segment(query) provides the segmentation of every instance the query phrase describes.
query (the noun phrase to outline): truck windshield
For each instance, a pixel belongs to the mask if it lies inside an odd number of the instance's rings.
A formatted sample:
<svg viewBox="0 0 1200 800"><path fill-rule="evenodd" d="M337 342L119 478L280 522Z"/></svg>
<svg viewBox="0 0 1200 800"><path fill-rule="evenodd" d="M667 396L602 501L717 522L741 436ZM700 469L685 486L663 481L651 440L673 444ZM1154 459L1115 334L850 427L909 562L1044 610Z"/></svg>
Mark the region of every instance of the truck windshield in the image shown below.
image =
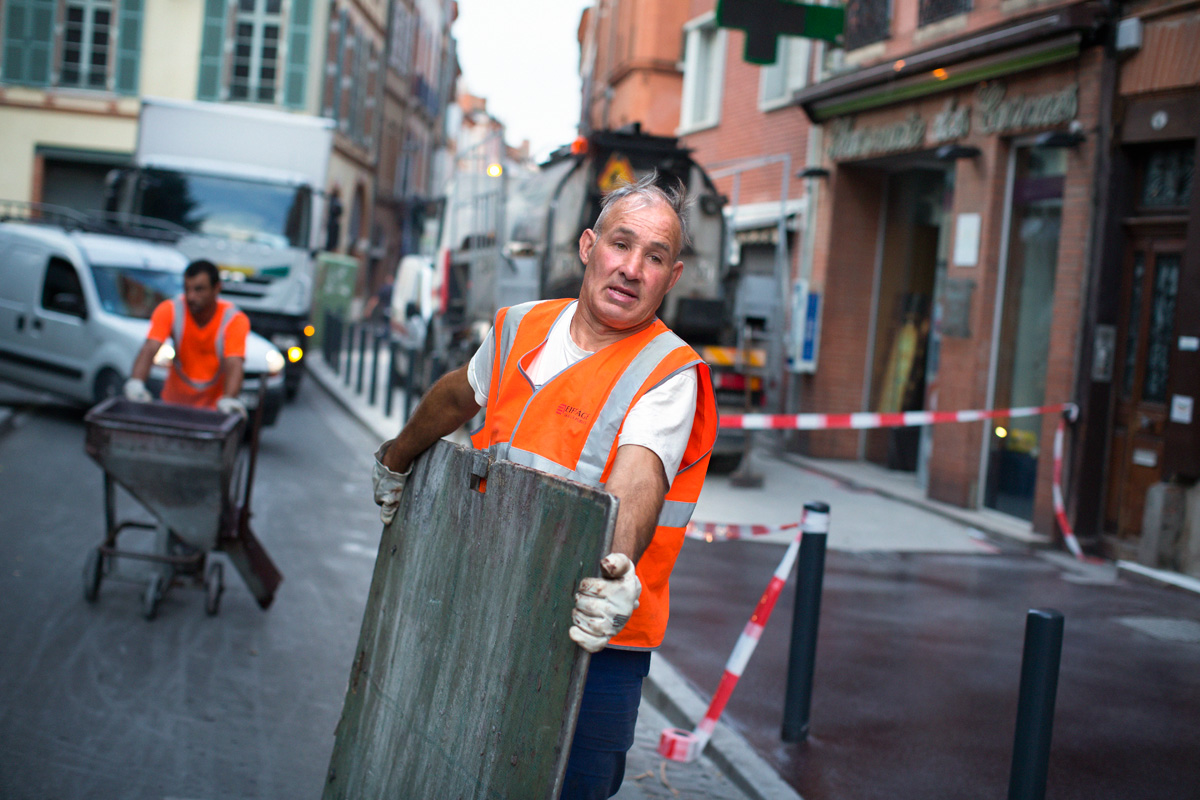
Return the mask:
<svg viewBox="0 0 1200 800"><path fill-rule="evenodd" d="M178 295L182 290L182 273L129 267L93 265L92 270L101 306L106 312L121 316L148 320L157 306L162 300Z"/></svg>
<svg viewBox="0 0 1200 800"><path fill-rule="evenodd" d="M194 232L241 241L265 244L280 248L305 246L311 205L310 189L285 184L155 169L142 172L139 215L165 220Z"/></svg>

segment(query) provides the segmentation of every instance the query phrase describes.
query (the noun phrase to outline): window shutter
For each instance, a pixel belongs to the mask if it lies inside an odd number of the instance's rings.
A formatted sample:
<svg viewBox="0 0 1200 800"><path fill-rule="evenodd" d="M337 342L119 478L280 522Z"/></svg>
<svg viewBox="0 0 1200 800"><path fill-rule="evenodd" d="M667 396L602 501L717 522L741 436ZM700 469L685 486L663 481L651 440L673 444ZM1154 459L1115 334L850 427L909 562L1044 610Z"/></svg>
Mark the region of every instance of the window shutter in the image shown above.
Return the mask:
<svg viewBox="0 0 1200 800"><path fill-rule="evenodd" d="M285 105L294 108L303 108L305 104L306 73L311 25L311 0L293 0L290 18L288 22L288 60L286 71L284 98Z"/></svg>
<svg viewBox="0 0 1200 800"><path fill-rule="evenodd" d="M226 24L226 0L205 0L205 5L197 95L197 99L215 101L220 100L223 54Z"/></svg>
<svg viewBox="0 0 1200 800"><path fill-rule="evenodd" d="M124 94L138 94L139 62L142 24L143 0L121 0L118 18L118 47L116 57L116 92Z"/></svg>
<svg viewBox="0 0 1200 800"><path fill-rule="evenodd" d="M53 51L55 0L9 0L5 3L3 79L8 82L47 86L50 81L51 55Z"/></svg>

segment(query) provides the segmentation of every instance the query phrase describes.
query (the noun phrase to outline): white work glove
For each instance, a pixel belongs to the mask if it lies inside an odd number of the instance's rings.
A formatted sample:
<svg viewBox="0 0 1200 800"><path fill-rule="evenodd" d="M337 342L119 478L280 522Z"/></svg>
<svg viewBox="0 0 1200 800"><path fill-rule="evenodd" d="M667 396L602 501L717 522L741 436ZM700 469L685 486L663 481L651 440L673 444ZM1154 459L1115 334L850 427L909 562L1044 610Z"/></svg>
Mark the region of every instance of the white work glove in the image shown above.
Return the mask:
<svg viewBox="0 0 1200 800"><path fill-rule="evenodd" d="M129 378L125 383L123 389L123 393L126 399L136 402L153 402L153 397L146 387L144 381L136 378Z"/></svg>
<svg viewBox="0 0 1200 800"><path fill-rule="evenodd" d="M225 396L218 399L216 406L216 410L222 413L229 414L235 413L240 415L244 419L248 418L247 408L240 398Z"/></svg>
<svg viewBox="0 0 1200 800"><path fill-rule="evenodd" d="M394 440L388 440L382 444L375 454L375 459L372 472L373 489L375 502L381 506L380 517L384 525L390 524L396 513L405 484L412 471L412 465L403 473L396 473L382 464L382 459L388 448Z"/></svg>
<svg viewBox="0 0 1200 800"><path fill-rule="evenodd" d="M611 553L601 561L602 578L583 578L575 595L575 606L572 612L572 625L569 631L570 638L590 653L598 652L624 627L633 611L638 607L641 585L632 562L625 554Z"/></svg>

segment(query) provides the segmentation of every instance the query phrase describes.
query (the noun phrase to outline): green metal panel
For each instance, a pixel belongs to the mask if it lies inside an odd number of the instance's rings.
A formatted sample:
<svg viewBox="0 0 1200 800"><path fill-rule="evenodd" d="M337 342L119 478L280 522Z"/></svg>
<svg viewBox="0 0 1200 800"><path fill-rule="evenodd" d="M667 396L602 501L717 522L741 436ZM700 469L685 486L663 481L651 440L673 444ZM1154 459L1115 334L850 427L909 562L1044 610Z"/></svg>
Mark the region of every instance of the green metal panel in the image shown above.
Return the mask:
<svg viewBox="0 0 1200 800"><path fill-rule="evenodd" d="M9 0L5 3L4 28L4 54L2 79L6 82L44 86L50 82L50 64L54 41L55 0Z"/></svg>
<svg viewBox="0 0 1200 800"><path fill-rule="evenodd" d="M143 0L121 0L118 18L118 44L115 87L117 92L124 94L138 94L139 62L143 8Z"/></svg>
<svg viewBox="0 0 1200 800"><path fill-rule="evenodd" d="M288 21L288 56L284 92L284 104L293 108L303 108L305 104L306 72L311 21L311 0L293 0L290 17Z"/></svg>
<svg viewBox="0 0 1200 800"><path fill-rule="evenodd" d="M197 95L197 99L215 101L220 99L222 80L222 68L226 27L226 0L205 0Z"/></svg>
<svg viewBox="0 0 1200 800"><path fill-rule="evenodd" d="M394 522L384 530L325 788L324 798L558 798L589 657L567 637L574 589L582 577L599 574L599 559L610 549L617 499L600 491L501 461L488 465L486 454L442 441L418 460ZM486 473L486 493L477 491L478 473Z"/></svg>
<svg viewBox="0 0 1200 800"><path fill-rule="evenodd" d="M743 59L749 63L761 65L774 64L777 58L777 40L781 35L823 40L838 44L844 29L845 10L843 6L828 6L798 3L791 0L718 0L715 12L718 27L739 29L745 32Z"/></svg>
<svg viewBox="0 0 1200 800"><path fill-rule="evenodd" d="M317 255L314 286L316 287L310 318L313 322L316 329L311 344L318 347L323 341L325 312L329 311L345 320L348 316L359 269L359 262L354 258L323 250Z"/></svg>

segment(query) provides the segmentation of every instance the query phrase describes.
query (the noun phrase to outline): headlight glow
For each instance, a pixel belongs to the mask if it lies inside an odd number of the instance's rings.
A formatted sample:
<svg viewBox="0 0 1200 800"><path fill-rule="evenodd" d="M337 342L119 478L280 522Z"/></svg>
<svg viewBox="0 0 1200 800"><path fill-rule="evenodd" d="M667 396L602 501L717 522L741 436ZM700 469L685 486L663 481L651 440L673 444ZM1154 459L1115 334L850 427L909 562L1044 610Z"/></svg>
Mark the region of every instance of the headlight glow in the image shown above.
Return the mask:
<svg viewBox="0 0 1200 800"><path fill-rule="evenodd" d="M160 347L153 359L153 364L156 366L166 368L170 366L175 357L175 351L170 341L165 341Z"/></svg>
<svg viewBox="0 0 1200 800"><path fill-rule="evenodd" d="M300 361L303 356L303 351L301 347L297 346L293 346L288 349L287 354L289 360L294 363Z"/></svg>
<svg viewBox="0 0 1200 800"><path fill-rule="evenodd" d="M266 354L265 359L269 375L276 375L283 371L286 363L282 354L278 350L271 348Z"/></svg>

